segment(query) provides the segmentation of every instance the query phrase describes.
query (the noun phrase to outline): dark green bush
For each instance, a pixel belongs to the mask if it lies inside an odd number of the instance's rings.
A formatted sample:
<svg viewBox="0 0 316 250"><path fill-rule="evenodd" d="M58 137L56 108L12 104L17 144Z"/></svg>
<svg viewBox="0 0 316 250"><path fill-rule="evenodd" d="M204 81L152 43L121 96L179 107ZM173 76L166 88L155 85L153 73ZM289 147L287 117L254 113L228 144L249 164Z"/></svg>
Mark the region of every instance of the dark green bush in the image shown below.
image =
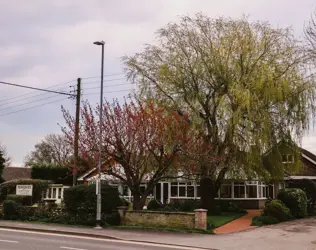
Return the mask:
<svg viewBox="0 0 316 250"><path fill-rule="evenodd" d="M66 211L75 214L96 214L96 185L79 185L74 187L69 188L64 190L64 203ZM102 184L101 190L102 196L102 213L112 213L112 211L117 209L117 207L122 205L122 202L119 196L117 189L106 184Z"/></svg>
<svg viewBox="0 0 316 250"><path fill-rule="evenodd" d="M292 218L290 210L279 200L272 200L271 202L267 203L265 207L264 208L263 215L268 216L274 217L275 218L279 221L281 222L289 220Z"/></svg>
<svg viewBox="0 0 316 250"><path fill-rule="evenodd" d="M3 218L7 220L14 220L21 219L22 207L22 205L21 204L11 200L5 200L3 203Z"/></svg>
<svg viewBox="0 0 316 250"><path fill-rule="evenodd" d="M163 208L162 204L156 200L154 199L152 200L150 200L147 206L147 209L150 210L159 210Z"/></svg>
<svg viewBox="0 0 316 250"><path fill-rule="evenodd" d="M32 197L30 196L20 196L12 194L8 194L10 195L7 195L7 200L11 200L21 204L21 205L26 206L31 206L32 204Z"/></svg>
<svg viewBox="0 0 316 250"><path fill-rule="evenodd" d="M307 216L307 198L305 193L303 190L294 188L291 188L287 189L282 189L278 194L278 199L282 201L290 210L293 217L296 218L303 218Z"/></svg>
<svg viewBox="0 0 316 250"><path fill-rule="evenodd" d="M32 168L31 175L32 179L50 180L54 183L62 184L67 185L71 185L73 180L72 174L71 173L67 167L62 167L54 165L33 165Z"/></svg>
<svg viewBox="0 0 316 250"><path fill-rule="evenodd" d="M307 209L309 214L312 214L314 211L314 206L316 202L316 182L308 179L301 179L303 180L295 181L289 183L289 187L292 188L298 188L303 190L306 194L308 202L308 206Z"/></svg>
<svg viewBox="0 0 316 250"><path fill-rule="evenodd" d="M272 216L260 215L262 216L257 216L253 217L251 226L259 226L275 224L279 223L279 220Z"/></svg>
<svg viewBox="0 0 316 250"><path fill-rule="evenodd" d="M48 186L51 182L50 181L46 181L34 179L16 179L18 180L13 180L5 182L1 184L0 185L0 202L3 201L7 199L7 195L16 193L16 185L33 185L33 199L32 197L33 203L41 202L43 195L46 191L48 187Z"/></svg>
<svg viewBox="0 0 316 250"><path fill-rule="evenodd" d="M104 220L105 224L108 224L114 226L119 226L120 224L120 216L118 212L112 212L114 213L105 214L101 217L103 217L103 222Z"/></svg>

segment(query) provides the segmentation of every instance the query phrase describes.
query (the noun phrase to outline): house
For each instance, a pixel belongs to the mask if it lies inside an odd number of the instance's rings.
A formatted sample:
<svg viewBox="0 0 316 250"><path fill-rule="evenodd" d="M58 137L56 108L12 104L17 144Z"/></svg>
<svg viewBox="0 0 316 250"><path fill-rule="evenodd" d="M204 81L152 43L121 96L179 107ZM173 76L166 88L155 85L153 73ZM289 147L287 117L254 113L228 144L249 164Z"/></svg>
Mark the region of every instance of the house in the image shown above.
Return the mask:
<svg viewBox="0 0 316 250"><path fill-rule="evenodd" d="M4 181L9 181L17 179L30 179L31 177L31 168L23 167L7 167L3 169L3 173L2 178L3 176Z"/></svg>
<svg viewBox="0 0 316 250"><path fill-rule="evenodd" d="M294 152L290 146L281 144L276 146L280 148L279 152L285 170L283 179L274 179L269 183L259 179L250 180L240 179L231 179L228 175L222 184L215 199L228 200L243 208L252 209L263 208L265 201L269 198L276 198L278 191L286 186L291 182L303 179L307 179L316 180L316 156L312 153L302 148L298 148L300 152ZM163 203L168 203L181 200L196 199L200 199L200 186L194 180L190 181L179 178L179 179L170 181L168 180L162 181L157 184L149 198L154 198ZM130 201L132 198L131 192L128 187L121 184L118 180L111 176L101 173L101 179L114 186L117 186L120 193L125 198ZM98 173L97 168L92 168L79 178L78 181L87 184L94 183L98 177ZM300 171L295 174L290 174L291 167L297 158L301 166ZM269 157L270 153L269 152L262 157ZM143 186L146 187L146 181L144 181ZM269 165L265 167L269 169Z"/></svg>

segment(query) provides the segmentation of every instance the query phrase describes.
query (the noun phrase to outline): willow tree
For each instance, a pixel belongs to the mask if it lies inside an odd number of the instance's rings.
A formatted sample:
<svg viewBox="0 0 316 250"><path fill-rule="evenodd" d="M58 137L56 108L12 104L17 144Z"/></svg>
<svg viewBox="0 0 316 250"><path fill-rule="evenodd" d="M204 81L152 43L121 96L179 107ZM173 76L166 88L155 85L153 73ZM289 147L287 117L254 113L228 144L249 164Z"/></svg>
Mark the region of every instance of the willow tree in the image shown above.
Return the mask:
<svg viewBox="0 0 316 250"><path fill-rule="evenodd" d="M308 63L298 42L294 37L290 29L273 28L266 22L250 22L247 18L235 19L226 18L212 19L199 13L195 17L184 16L179 23L171 23L157 31L157 40L151 45L146 45L143 51L133 56L124 58L129 78L140 84L140 94L145 98L154 98L167 104L188 111L195 127L203 136L203 146L213 145L210 153L225 160L211 163L202 157L196 162L200 179L202 207L209 208L224 178L231 175L243 173L244 177L262 176L269 177L262 161L262 154L282 139L289 137L299 140L309 125L315 93L312 76L306 67ZM276 157L279 162L282 157Z"/></svg>
<svg viewBox="0 0 316 250"><path fill-rule="evenodd" d="M315 10L312 15L310 20L306 26L304 32L307 43L307 49L309 53L309 54L314 61L315 63L316 61L316 10Z"/></svg>

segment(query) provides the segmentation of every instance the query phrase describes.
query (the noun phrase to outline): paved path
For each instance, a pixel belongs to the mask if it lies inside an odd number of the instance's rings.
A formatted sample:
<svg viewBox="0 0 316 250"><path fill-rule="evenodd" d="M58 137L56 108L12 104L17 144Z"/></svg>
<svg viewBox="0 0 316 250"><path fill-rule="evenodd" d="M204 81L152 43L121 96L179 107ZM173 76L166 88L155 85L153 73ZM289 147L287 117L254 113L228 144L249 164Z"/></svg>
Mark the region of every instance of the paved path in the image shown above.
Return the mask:
<svg viewBox="0 0 316 250"><path fill-rule="evenodd" d="M256 228L255 226L251 226L252 220L253 217L261 214L261 210L247 210L248 213L244 216L243 216L224 225L220 227L215 230L216 234L225 234L230 233L243 231Z"/></svg>

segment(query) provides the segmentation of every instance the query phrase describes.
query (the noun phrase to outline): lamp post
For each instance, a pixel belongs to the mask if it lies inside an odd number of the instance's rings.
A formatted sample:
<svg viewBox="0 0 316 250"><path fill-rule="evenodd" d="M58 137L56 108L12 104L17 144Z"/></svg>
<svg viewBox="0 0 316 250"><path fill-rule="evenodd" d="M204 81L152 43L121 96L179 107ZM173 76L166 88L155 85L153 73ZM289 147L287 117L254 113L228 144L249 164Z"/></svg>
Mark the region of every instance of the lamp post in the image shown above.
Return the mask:
<svg viewBox="0 0 316 250"><path fill-rule="evenodd" d="M104 46L105 42L103 41L97 41L92 44L94 44L102 47L101 64L101 83L100 104L99 125L99 152L98 173L98 179L96 185L97 204L96 219L96 229L101 229L101 180L101 176L102 156L102 133L103 113L103 84L104 56Z"/></svg>

